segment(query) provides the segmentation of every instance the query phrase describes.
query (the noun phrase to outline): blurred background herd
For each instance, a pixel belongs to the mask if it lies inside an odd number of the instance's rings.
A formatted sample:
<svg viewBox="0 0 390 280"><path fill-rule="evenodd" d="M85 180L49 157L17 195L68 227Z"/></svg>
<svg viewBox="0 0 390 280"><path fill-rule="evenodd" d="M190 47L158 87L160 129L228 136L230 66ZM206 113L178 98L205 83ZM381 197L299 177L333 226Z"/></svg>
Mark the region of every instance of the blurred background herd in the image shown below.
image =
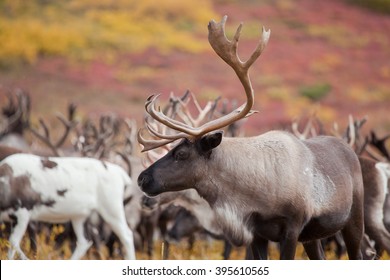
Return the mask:
<svg viewBox="0 0 390 280"><path fill-rule="evenodd" d="M390 133L390 0L384 0L213 0L160 1L110 0L67 0L61 1L39 0L0 0L0 107L4 109L19 91L29 96L29 126L43 135L47 127L55 140L63 133L64 123L58 120L58 113L65 115L73 105L76 109L68 121L83 124L83 128L95 125L95 130L104 135L106 127L118 120L126 120L118 141L121 151L125 151L127 141L133 141L130 153L141 156L129 123L133 122L140 128L143 124L145 99L152 93L162 93L161 99L167 101L172 91L178 97L188 90L196 95L198 101L202 104L220 97L225 100L241 103L244 99L241 86L232 72L214 53L207 41L207 24L212 19L219 21L224 15L228 15L226 31L230 39L240 22L244 23L239 49L241 58L246 58L255 46L263 25L271 30L270 42L259 60L250 70L256 98L254 108L260 112L252 117L240 128L245 135L254 135L273 129L289 129L294 121L301 128L314 116L321 124L320 132L327 133L339 126L341 134L348 123L349 114L357 119L367 118L360 130L363 137L373 132L380 138ZM223 243L203 236L198 245L188 252L186 243L178 243L171 251L170 259L211 259L222 258ZM45 244L30 258L55 259L70 255L69 246L63 246L60 252L54 251L55 236L65 230L58 226L49 237L41 235L38 244ZM28 132L23 135L28 143L38 149L48 149L34 133ZM7 239L0 239L0 259L6 258ZM163 258L161 242L154 244L154 258ZM76 149L77 143L70 137L61 148ZM233 250L231 258L244 258L245 249ZM84 150L85 155L97 156L102 150ZM138 251L137 258L148 258L147 252ZM96 256L96 252L90 252L87 258ZM100 258L112 258L100 252ZM24 246L29 247L30 240L26 239Z"/></svg>

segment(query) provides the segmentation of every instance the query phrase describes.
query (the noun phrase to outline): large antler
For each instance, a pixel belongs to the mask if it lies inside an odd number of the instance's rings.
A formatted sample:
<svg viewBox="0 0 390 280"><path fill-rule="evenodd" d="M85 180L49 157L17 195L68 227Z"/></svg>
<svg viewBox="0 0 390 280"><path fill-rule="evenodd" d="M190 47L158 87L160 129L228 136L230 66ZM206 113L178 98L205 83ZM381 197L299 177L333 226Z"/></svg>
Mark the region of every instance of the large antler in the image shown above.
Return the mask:
<svg viewBox="0 0 390 280"><path fill-rule="evenodd" d="M147 126L150 132L157 137L164 139L160 141L154 140L147 140L142 137L140 130L138 139L140 144L144 145L144 151L156 148L181 138L185 138L193 140L212 131L222 128L236 121L249 116L254 113L252 109L254 102L254 92L251 83L248 71L251 66L257 59L260 55L268 42L270 35L270 31L265 31L264 26L262 30L262 37L255 50L247 61L241 61L237 53L237 47L242 27L242 23L239 25L232 41L227 38L225 32L225 24L228 16L224 16L221 22L217 23L213 19L208 26L209 34L208 38L210 44L214 50L226 63L232 67L238 77L244 88L247 100L242 106L226 115L214 120L208 122L198 127L194 127L176 120L165 115L161 112L160 108L156 108L156 101L159 95L153 95L148 98L145 104L145 110L152 118L170 128L179 132L177 135L163 135L152 129L151 126Z"/></svg>

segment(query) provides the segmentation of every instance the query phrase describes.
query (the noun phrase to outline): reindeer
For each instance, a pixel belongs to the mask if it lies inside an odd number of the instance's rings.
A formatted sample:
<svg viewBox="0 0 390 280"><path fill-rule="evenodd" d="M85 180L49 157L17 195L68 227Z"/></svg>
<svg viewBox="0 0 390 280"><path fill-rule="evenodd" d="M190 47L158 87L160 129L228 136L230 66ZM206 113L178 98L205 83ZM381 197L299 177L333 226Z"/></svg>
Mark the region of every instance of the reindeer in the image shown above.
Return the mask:
<svg viewBox="0 0 390 280"><path fill-rule="evenodd" d="M166 245L165 249L165 253L164 259L168 259L169 249L171 243L179 243L183 239L187 239L188 243L188 250L192 252L195 241L197 233L202 233L203 229L198 220L192 213L183 207L170 204L163 212L160 218L164 213L166 211L170 211L170 207L174 209L174 215L170 215L170 219L168 219L169 225L166 225L165 232L161 235L163 235L164 242Z"/></svg>
<svg viewBox="0 0 390 280"><path fill-rule="evenodd" d="M22 260L27 258L21 249L19 244L30 220L57 223L71 222L77 238L77 244L71 258L78 259L82 257L91 245L84 236L84 223L93 211L97 211L110 226L119 238L126 249L126 258L135 259L133 235L127 224L123 204L126 189L126 196L130 196L132 192L132 181L125 171L117 165L90 158L62 157L45 158L29 154L16 154L8 157L0 163L0 191L1 211L6 215L17 218L17 223L9 239L11 244L7 258L12 259L17 251Z"/></svg>
<svg viewBox="0 0 390 280"><path fill-rule="evenodd" d="M199 196L199 194L193 189L187 189L175 192L168 192L160 194L157 200L161 208L165 210L172 205L186 209L197 221L200 227L215 239L224 240L224 248L222 255L224 259L229 259L232 247L231 243L226 239L222 229L217 221L217 216L206 200ZM163 257L168 258L168 250L169 246L165 240L166 245ZM163 236L164 236L168 229L164 228L164 224L159 226ZM156 200L153 196L152 198L148 198L148 200Z"/></svg>
<svg viewBox="0 0 390 280"><path fill-rule="evenodd" d="M384 250L390 253L390 232L386 229L384 221L384 208L386 200L386 196L388 193L388 181L390 177L390 164L376 161L365 157L359 157L360 162L362 167L364 187L364 213L365 232L369 238L375 241L375 249L377 253L377 257L381 256Z"/></svg>
<svg viewBox="0 0 390 280"><path fill-rule="evenodd" d="M330 136L322 136L306 140L299 140L293 134L282 131L271 131L255 137L233 138L224 137L220 129L253 113L254 93L248 72L250 67L260 55L268 42L270 32L263 28L262 39L251 56L246 62L242 62L236 52L242 24L238 28L232 41L227 39L225 33L226 15L219 24L212 20L208 26L210 44L215 51L235 72L244 88L247 99L246 103L233 112L195 128L167 117L155 107L158 96L150 96L145 103L146 112L155 120L178 132L174 135L163 135L148 125L149 132L162 140L145 139L139 130L139 138L146 151L182 139L180 143L163 157L142 172L138 178L138 185L148 196L155 196L165 192L193 188L207 201L215 212L223 231L233 244L239 246L245 244L251 247L254 258L262 258L261 252L263 241L268 240L280 242L280 259L294 259L298 241L302 242L310 259L321 259L325 258L319 239L332 235L341 230L346 243L349 259L362 259L360 246L363 235L363 184L359 161L353 150L341 140Z"/></svg>
<svg viewBox="0 0 390 280"><path fill-rule="evenodd" d="M356 152L359 156L359 160L361 165L364 185L364 213L365 233L375 242L376 258L380 257L384 251L390 254L390 233L386 227L386 225L390 208L388 204L389 197L388 192L388 183L390 176L390 164L387 158L388 154L384 145L388 135L381 139L377 138L374 132L371 131L370 136L363 138L360 134L360 129L367 120L367 116L359 120L354 120L351 115L349 118L349 124L344 134L344 137L350 145ZM371 145L377 148L380 153L370 147ZM361 155L365 152L369 157Z"/></svg>

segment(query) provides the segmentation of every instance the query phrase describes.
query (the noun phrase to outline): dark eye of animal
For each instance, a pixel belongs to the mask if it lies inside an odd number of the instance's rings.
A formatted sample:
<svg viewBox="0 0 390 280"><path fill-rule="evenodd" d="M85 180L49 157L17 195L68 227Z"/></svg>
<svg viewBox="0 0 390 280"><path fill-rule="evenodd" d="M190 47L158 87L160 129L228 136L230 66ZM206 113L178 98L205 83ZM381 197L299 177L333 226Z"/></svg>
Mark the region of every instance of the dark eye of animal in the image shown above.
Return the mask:
<svg viewBox="0 0 390 280"><path fill-rule="evenodd" d="M189 153L186 151L178 151L175 155L175 160L179 160L178 161L187 159L189 157Z"/></svg>

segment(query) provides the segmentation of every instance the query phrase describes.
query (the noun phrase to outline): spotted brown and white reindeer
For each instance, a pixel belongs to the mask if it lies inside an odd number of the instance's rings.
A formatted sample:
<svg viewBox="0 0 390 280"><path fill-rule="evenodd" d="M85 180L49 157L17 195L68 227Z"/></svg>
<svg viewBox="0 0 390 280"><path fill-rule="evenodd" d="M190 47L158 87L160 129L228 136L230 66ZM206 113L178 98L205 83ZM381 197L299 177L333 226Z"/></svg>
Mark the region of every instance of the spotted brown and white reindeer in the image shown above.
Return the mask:
<svg viewBox="0 0 390 280"><path fill-rule="evenodd" d="M302 242L310 259L320 259L325 258L319 239L333 234L341 230L345 239L350 259L362 259L360 247L363 234L363 185L359 162L353 150L341 140L334 137L324 136L301 141L291 133L280 131L272 131L255 137L237 138L224 137L220 129L253 113L254 93L248 73L250 67L261 54L268 41L270 33L263 28L262 38L254 52L246 62L242 62L237 55L237 47L242 24L238 28L232 41L227 39L225 33L226 15L219 24L212 20L208 26L210 44L218 55L233 68L244 88L247 99L246 103L233 112L195 128L169 118L156 108L155 104L158 96L150 96L145 105L146 111L156 120L179 132L174 135L163 135L149 127L150 133L161 138L161 141L143 141L144 150L152 149L178 139L184 139L166 155L141 173L138 179L138 185L148 196L155 196L165 192L193 188L208 202L217 215L219 223L227 237L236 245L250 244L254 258L261 258L261 245L265 239L280 242L280 259L294 259L298 241Z"/></svg>
<svg viewBox="0 0 390 280"><path fill-rule="evenodd" d="M29 154L14 154L0 162L0 186L1 214L14 217L17 222L9 239L11 245L8 254L8 258L13 259L16 251L23 260L27 258L20 248L20 242L26 230L29 221L39 221L51 223L58 223L71 222L77 238L77 245L71 257L73 259L81 259L92 243L87 241L84 235L84 223L94 210L98 212L104 220L108 223L119 238L126 250L126 259L135 259L135 252L132 232L127 225L123 203L125 195L129 196L134 188L131 187L132 181L125 171L117 165L90 158L64 157L41 157Z"/></svg>

